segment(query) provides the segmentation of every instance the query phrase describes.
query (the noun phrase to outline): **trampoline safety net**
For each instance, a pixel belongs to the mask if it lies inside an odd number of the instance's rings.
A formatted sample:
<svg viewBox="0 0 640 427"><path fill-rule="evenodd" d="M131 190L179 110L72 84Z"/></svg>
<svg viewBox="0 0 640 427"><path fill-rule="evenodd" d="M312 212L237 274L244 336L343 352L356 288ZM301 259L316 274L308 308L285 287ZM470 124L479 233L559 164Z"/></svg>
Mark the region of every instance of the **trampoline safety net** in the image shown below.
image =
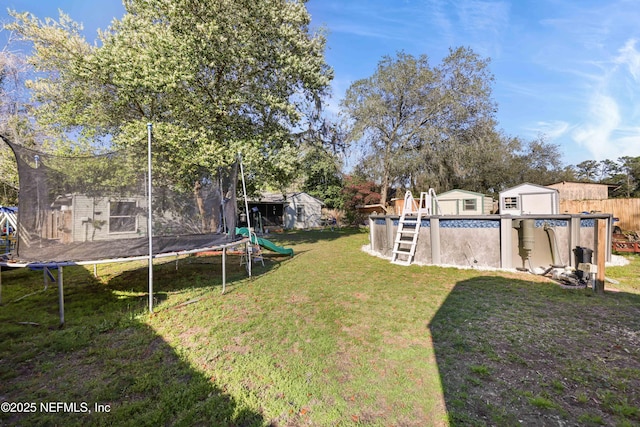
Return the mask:
<svg viewBox="0 0 640 427"><path fill-rule="evenodd" d="M19 181L18 225L16 250L10 255L15 259L28 262L70 262L122 258L148 255L148 231L147 156L136 156L123 150L99 155L74 157L53 155L28 149L1 137L12 149L17 160ZM214 247L235 241L237 167L237 163L208 173L196 175L191 179L178 183L170 167L154 167L152 187L152 244L154 254L175 252Z"/></svg>

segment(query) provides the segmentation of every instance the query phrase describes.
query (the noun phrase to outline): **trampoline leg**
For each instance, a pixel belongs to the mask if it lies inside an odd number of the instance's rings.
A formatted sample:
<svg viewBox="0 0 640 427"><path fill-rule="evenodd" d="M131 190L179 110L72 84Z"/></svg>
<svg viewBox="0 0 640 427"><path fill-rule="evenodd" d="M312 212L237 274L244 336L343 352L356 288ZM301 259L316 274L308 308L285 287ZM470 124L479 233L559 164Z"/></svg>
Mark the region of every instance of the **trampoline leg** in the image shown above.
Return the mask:
<svg viewBox="0 0 640 427"><path fill-rule="evenodd" d="M93 265L94 277L96 278L98 277L97 270L97 264L95 264Z"/></svg>
<svg viewBox="0 0 640 427"><path fill-rule="evenodd" d="M0 306L2 303L2 276L1 267L0 270Z"/></svg>
<svg viewBox="0 0 640 427"><path fill-rule="evenodd" d="M47 290L48 288L48 279L50 275L51 274L46 266L44 267L43 268L43 276L44 286L44 290Z"/></svg>
<svg viewBox="0 0 640 427"><path fill-rule="evenodd" d="M223 247L222 252L222 293L223 295L226 289L226 247Z"/></svg>
<svg viewBox="0 0 640 427"><path fill-rule="evenodd" d="M58 287L59 305L60 327L64 326L64 304L63 281L63 267L58 265Z"/></svg>
<svg viewBox="0 0 640 427"><path fill-rule="evenodd" d="M251 247L251 243L250 238L249 240L246 244L245 248L245 252L247 256L248 261L247 264L247 268L248 276L252 278L252 262L251 258L252 254L251 252L252 248Z"/></svg>

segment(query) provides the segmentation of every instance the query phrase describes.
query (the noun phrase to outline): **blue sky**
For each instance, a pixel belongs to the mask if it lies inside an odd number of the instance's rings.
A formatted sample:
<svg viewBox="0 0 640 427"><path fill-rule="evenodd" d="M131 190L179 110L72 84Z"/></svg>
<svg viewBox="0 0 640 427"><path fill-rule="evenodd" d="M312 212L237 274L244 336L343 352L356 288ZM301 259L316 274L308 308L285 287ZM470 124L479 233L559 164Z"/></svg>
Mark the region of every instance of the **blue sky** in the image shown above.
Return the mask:
<svg viewBox="0 0 640 427"><path fill-rule="evenodd" d="M587 159L615 159L623 155L640 156L640 27L640 0L515 0L509 1L463 0L312 0L306 5L312 16L312 25L326 27L328 40L327 61L336 71L330 108L335 112L345 91L353 81L371 76L381 58L401 50L414 55L427 54L434 66L447 54L450 47L465 46L491 61L490 68L495 77L493 98L498 104L497 121L505 134L529 140L544 135L548 141L560 145L564 163L575 164ZM57 16L59 8L84 25L88 40L95 40L96 28L106 28L114 17L121 17L124 11L120 0L48 0L2 0L0 19L6 19L6 7L32 12L40 18Z"/></svg>

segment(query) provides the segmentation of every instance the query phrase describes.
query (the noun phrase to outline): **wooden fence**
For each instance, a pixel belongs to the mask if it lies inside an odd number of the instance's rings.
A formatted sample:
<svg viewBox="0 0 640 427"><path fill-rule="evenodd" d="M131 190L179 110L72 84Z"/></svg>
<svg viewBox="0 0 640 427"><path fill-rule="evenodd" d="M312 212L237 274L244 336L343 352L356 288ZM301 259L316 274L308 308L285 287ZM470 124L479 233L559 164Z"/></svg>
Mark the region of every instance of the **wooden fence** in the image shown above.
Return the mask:
<svg viewBox="0 0 640 427"><path fill-rule="evenodd" d="M611 213L614 217L619 218L619 222L614 223L624 231L640 231L640 198L630 198L628 199L583 200L560 200L560 213L579 213L583 212L606 213Z"/></svg>

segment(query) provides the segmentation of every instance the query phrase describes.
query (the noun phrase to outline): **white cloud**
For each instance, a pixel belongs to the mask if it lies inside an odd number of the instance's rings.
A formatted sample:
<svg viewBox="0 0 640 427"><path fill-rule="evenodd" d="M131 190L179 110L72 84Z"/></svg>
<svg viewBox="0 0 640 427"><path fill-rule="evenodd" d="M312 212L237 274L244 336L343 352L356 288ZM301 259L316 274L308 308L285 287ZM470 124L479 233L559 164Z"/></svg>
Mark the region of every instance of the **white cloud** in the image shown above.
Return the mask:
<svg viewBox="0 0 640 427"><path fill-rule="evenodd" d="M443 39L447 41L453 39L454 27L447 13L447 4L439 0L428 0L425 6L426 15L428 20L432 23L441 35Z"/></svg>
<svg viewBox="0 0 640 427"><path fill-rule="evenodd" d="M616 142L619 148L618 154L614 157L610 156L607 158L615 159L619 157L626 156L636 157L640 155L640 128L634 128L628 136L622 136L616 140Z"/></svg>
<svg viewBox="0 0 640 427"><path fill-rule="evenodd" d="M579 145L587 149L595 160L614 159L623 156L640 156L640 128L634 124L638 121L639 112L636 99L640 96L640 89L637 84L640 80L640 53L636 48L637 39L628 39L618 51L618 55L614 57L608 62L603 62L603 73L596 78L592 79L591 93L587 93L588 105L583 124L579 125L572 134L573 140Z"/></svg>
<svg viewBox="0 0 640 427"><path fill-rule="evenodd" d="M334 15L330 31L364 38L377 39L402 46L415 43L417 34L424 32L422 3L420 2L416 5L412 5L407 2L403 5L383 1L379 1L371 4L364 2L346 2L331 7Z"/></svg>
<svg viewBox="0 0 640 427"><path fill-rule="evenodd" d="M503 28L508 25L510 8L508 3L504 2L473 0L458 2L457 7L462 25L467 31L474 33L483 33L488 32L493 33L497 33Z"/></svg>
<svg viewBox="0 0 640 427"><path fill-rule="evenodd" d="M615 59L616 63L627 67L633 77L637 82L640 78L640 53L636 48L636 41L637 40L633 39L628 40L623 48L619 50L620 55Z"/></svg>
<svg viewBox="0 0 640 427"><path fill-rule="evenodd" d="M550 142L561 137L567 133L570 129L570 124L564 121L557 120L555 121L548 121L550 122L542 121L537 123L535 129L536 133L544 135Z"/></svg>
<svg viewBox="0 0 640 427"><path fill-rule="evenodd" d="M395 39L396 37L389 33L381 30L378 26L378 28L368 26L349 23L341 23L343 24L334 25L331 31L338 32L363 37L375 38L384 39Z"/></svg>
<svg viewBox="0 0 640 427"><path fill-rule="evenodd" d="M511 7L509 2L497 1L471 0L464 0L455 3L458 21L457 28L458 26L456 39L453 44L458 45L470 44L473 49L480 55L495 58L502 56L503 46L503 37L510 25L510 15Z"/></svg>
<svg viewBox="0 0 640 427"><path fill-rule="evenodd" d="M609 159L618 157L617 153L621 151L620 143L612 139L612 134L621 125L621 118L619 108L615 99L610 96L601 93L597 93L592 96L589 107L587 118L587 124L581 125L573 132L572 137L579 145L583 146L590 151L595 160Z"/></svg>

